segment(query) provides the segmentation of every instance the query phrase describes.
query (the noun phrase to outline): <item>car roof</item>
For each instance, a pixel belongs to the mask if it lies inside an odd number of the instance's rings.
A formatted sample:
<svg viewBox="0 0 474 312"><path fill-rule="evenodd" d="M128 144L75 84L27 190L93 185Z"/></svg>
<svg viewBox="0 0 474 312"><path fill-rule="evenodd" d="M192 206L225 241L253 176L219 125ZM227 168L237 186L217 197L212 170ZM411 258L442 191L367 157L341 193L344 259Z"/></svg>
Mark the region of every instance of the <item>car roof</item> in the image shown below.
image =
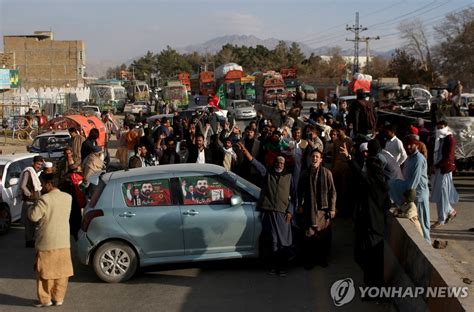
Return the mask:
<svg viewBox="0 0 474 312"><path fill-rule="evenodd" d="M474 93L463 93L462 92L461 97L474 97Z"/></svg>
<svg viewBox="0 0 474 312"><path fill-rule="evenodd" d="M60 130L56 131L49 131L45 133L40 134L36 137L42 137L54 135L70 135L68 131L69 130Z"/></svg>
<svg viewBox="0 0 474 312"><path fill-rule="evenodd" d="M194 174L200 176L212 174L213 175L218 175L227 171L221 166L210 164L171 164L169 165L162 165L149 167L139 168L135 168L131 170L124 170L116 171L104 174L103 178L105 181L126 178L140 177L151 176L155 178L161 174L174 174L176 177L183 173L186 173L186 175Z"/></svg>
<svg viewBox="0 0 474 312"><path fill-rule="evenodd" d="M90 105L86 105L82 106L82 109L88 108L99 109L99 107L98 106Z"/></svg>
<svg viewBox="0 0 474 312"><path fill-rule="evenodd" d="M0 155L0 164L2 165L7 163L13 161L24 159L31 158L40 154L35 153L16 153L14 154L6 154Z"/></svg>

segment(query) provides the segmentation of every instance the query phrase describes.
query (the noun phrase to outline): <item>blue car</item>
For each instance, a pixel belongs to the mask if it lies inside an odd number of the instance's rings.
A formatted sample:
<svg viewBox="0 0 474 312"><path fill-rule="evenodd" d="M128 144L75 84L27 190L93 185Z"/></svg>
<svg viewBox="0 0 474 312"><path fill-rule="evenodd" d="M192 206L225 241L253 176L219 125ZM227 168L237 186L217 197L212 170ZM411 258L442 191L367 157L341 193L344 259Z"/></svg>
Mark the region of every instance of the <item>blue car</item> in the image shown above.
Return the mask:
<svg viewBox="0 0 474 312"><path fill-rule="evenodd" d="M133 169L106 173L96 177L96 190L86 208L78 241L78 254L82 264L91 265L99 278L106 282L123 282L132 277L138 268L158 264L252 257L257 257L259 253L259 238L261 230L261 218L255 207L260 194L260 189L254 185L220 166L204 164L177 164Z"/></svg>

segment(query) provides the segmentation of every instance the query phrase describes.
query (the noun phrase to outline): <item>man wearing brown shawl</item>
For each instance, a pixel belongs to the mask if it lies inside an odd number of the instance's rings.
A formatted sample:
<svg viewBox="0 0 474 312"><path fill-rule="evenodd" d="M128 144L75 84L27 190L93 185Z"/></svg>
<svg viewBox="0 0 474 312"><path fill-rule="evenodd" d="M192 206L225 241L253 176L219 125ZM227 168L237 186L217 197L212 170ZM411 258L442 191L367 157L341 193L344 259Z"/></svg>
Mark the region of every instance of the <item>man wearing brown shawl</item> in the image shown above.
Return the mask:
<svg viewBox="0 0 474 312"><path fill-rule="evenodd" d="M311 166L302 173L298 188L298 202L299 206L297 212L300 216L301 225L305 233L303 248L304 265L305 269L311 269L317 264L326 268L331 242L331 233L330 220L334 218L336 213L336 192L331 171L321 166L323 157L322 152L315 148L311 153Z"/></svg>
<svg viewBox="0 0 474 312"><path fill-rule="evenodd" d="M35 247L37 251L35 265L35 270L37 273L37 295L40 302L34 306L40 307L51 306L53 303L58 306L62 305L66 291L69 277L73 275L73 271L70 248L70 239L69 220L72 202L72 198L69 194L62 192L53 185L54 174L46 174L43 179L42 191L44 195L41 196L37 204L28 211L28 218L34 222L38 222Z"/></svg>

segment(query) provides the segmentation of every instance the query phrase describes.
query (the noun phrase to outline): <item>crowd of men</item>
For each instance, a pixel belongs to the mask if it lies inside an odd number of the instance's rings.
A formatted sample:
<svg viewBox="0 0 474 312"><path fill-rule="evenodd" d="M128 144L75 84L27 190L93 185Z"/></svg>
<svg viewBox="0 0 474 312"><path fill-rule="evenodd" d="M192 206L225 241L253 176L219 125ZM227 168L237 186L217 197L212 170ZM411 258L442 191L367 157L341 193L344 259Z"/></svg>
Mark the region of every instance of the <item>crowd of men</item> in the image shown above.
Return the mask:
<svg viewBox="0 0 474 312"><path fill-rule="evenodd" d="M263 215L261 241L265 261L271 274L286 275L288 261L296 258L308 270L317 265L327 267L331 244L331 224L336 215L353 218L355 233L355 259L364 272L364 282L368 285L383 285L383 241L386 215L391 207L396 207L394 214L411 220L425 240L430 243L430 229L441 226L454 218L457 214L450 204L456 203L458 198L453 182L455 140L445 119L436 120L436 130L432 136L421 119L406 129L397 129L396 125L385 122L377 122L375 114L365 94L359 92L355 103L330 104L311 109L308 118L299 118L299 107L292 107L289 114L283 108L277 120L264 118L262 111L241 130L234 119L222 118L212 107L206 112L198 111L188 119L176 112L172 118L148 119L143 114L126 116L122 127L118 127L109 116L104 115L104 123L112 136L114 131L118 141L116 158L123 168L131 168L186 163L202 164L207 163L222 166L261 187L262 191L257 206ZM104 152L97 144L99 132L94 128L85 139L77 129L70 128L71 144L65 151L65 162L56 168L60 173L56 182L46 174L42 188L50 194L57 184L71 202L70 226L61 230L68 231L77 239L81 218L81 211L94 188L89 180L92 175L106 168ZM36 158L31 168L26 170L20 181L24 204L24 223L41 220L41 211L48 211L46 198L41 197L41 181L34 176L41 168L42 159ZM39 297L41 305L62 303L63 293L56 297L42 293ZM437 204L438 221L430 226L429 200ZM34 246L34 225L29 224L26 233L27 247ZM60 277L72 275L67 265ZM38 259L49 259L47 254L38 253ZM68 244L59 241L60 249L69 248ZM430 174L432 178L430 193L428 182ZM55 270L52 265L43 271Z"/></svg>

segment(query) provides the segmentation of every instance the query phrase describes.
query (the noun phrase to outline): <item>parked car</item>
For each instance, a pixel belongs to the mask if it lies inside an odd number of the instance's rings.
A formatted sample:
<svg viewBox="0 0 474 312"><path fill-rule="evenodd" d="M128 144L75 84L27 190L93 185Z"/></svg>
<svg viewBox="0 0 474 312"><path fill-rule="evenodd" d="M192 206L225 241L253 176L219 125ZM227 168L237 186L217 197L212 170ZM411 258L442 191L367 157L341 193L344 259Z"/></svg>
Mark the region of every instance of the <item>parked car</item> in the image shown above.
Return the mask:
<svg viewBox="0 0 474 312"><path fill-rule="evenodd" d="M100 120L101 116L101 112L99 107L98 106L90 105L85 105L80 108L80 112L84 114L91 114L99 118Z"/></svg>
<svg viewBox="0 0 474 312"><path fill-rule="evenodd" d="M68 146L71 138L69 132L66 130L61 130L57 131L52 131L41 134L35 137L31 145L27 145L27 150L32 153L40 154L44 158L48 160L57 161L63 157L65 147Z"/></svg>
<svg viewBox="0 0 474 312"><path fill-rule="evenodd" d="M465 116L473 116L474 108L474 93L462 93L461 96L461 106L460 108L462 112L463 112Z"/></svg>
<svg viewBox="0 0 474 312"><path fill-rule="evenodd" d="M86 265L91 264L98 277L106 282L122 282L128 280L141 267L164 263L188 262L249 257L256 257L259 253L259 238L261 230L260 213L255 210L260 191L258 187L219 166L207 164L174 164L105 173L95 177L97 181L90 179L91 183L97 184L96 191L85 210L78 242L78 253L81 262Z"/></svg>
<svg viewBox="0 0 474 312"><path fill-rule="evenodd" d="M256 117L256 111L253 105L247 100L231 100L227 108L228 108L228 112L236 119L251 119Z"/></svg>
<svg viewBox="0 0 474 312"><path fill-rule="evenodd" d="M135 101L137 102L125 104L123 111L124 113L128 113L137 114L141 111L143 111L146 115L149 111L149 108L145 101Z"/></svg>
<svg viewBox="0 0 474 312"><path fill-rule="evenodd" d="M310 85L302 85L302 90L305 94L305 100L308 101L316 101L317 99L317 95L316 91L314 87Z"/></svg>
<svg viewBox="0 0 474 312"><path fill-rule="evenodd" d="M88 103L89 102L81 101L76 101L72 103L71 102L71 106L70 108L75 110L77 111L81 111L83 106L89 106Z"/></svg>
<svg viewBox="0 0 474 312"><path fill-rule="evenodd" d="M19 180L22 171L27 167L32 165L34 156L39 154L23 153L20 154L4 155L0 155L0 215L0 234L6 233L9 229L12 222L18 221L21 217L22 201L21 196L18 196Z"/></svg>

